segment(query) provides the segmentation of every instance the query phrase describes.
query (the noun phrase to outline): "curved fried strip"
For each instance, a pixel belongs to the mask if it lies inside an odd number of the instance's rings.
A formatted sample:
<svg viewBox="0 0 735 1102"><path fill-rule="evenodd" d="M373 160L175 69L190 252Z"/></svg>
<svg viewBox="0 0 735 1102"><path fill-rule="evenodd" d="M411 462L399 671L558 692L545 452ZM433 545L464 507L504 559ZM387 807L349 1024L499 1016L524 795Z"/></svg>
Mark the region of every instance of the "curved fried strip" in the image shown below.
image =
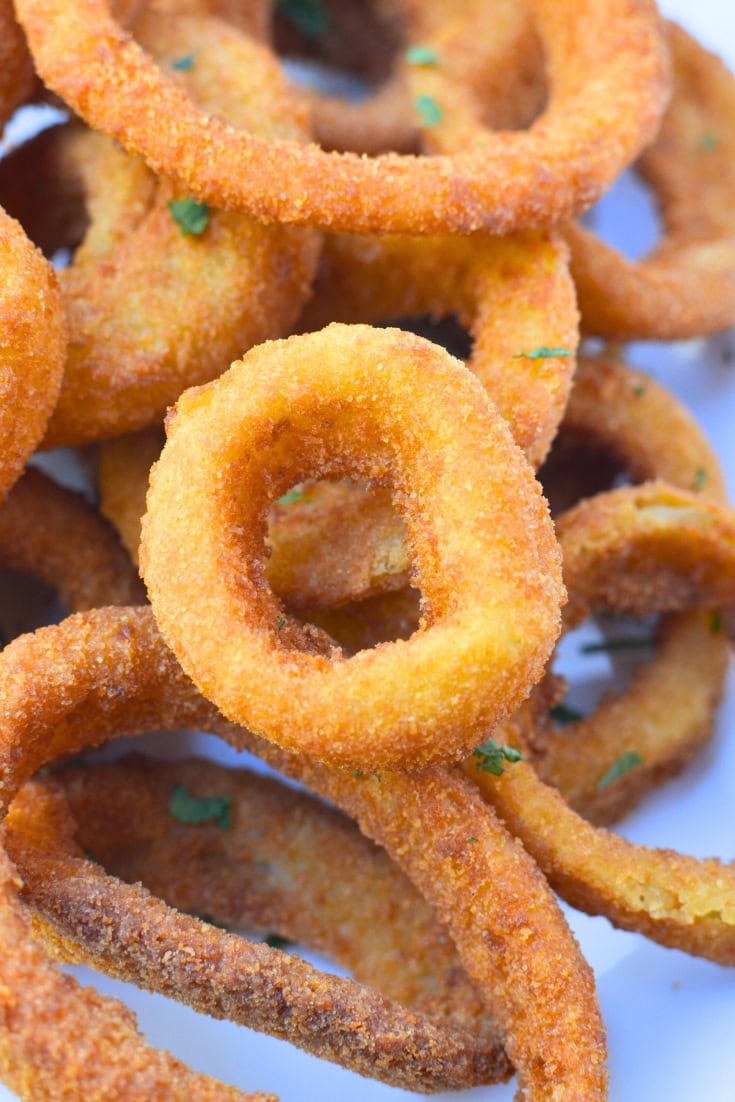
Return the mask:
<svg viewBox="0 0 735 1102"><path fill-rule="evenodd" d="M59 393L67 348L67 331L59 288L52 267L26 237L21 227L0 208L0 270L3 274L0 290L0 439L0 501L21 474L26 462L42 438Z"/></svg>
<svg viewBox="0 0 735 1102"><path fill-rule="evenodd" d="M555 641L563 593L558 548L539 485L477 379L440 347L401 330L333 325L322 331L259 346L212 384L185 392L167 421L168 440L152 475L142 533L141 565L158 623L193 679L225 713L281 745L347 768L411 768L468 754L499 715L508 715L537 683ZM269 505L299 478L351 477L390 486L405 520L424 604L422 628L411 637L346 659L340 654L314 654L304 628L284 612L265 577L264 518Z"/></svg>
<svg viewBox="0 0 735 1102"><path fill-rule="evenodd" d="M16 484L0 508L0 562L3 566L34 573L58 590L60 604L75 612L105 605L144 604L145 593L128 557L112 531L92 508L77 494L56 484L37 470L29 469Z"/></svg>
<svg viewBox="0 0 735 1102"><path fill-rule="evenodd" d="M0 4L0 115L6 120L15 108L25 102L30 95L36 83L35 71L22 30L16 20L12 0L3 0Z"/></svg>
<svg viewBox="0 0 735 1102"><path fill-rule="evenodd" d="M318 254L318 236L308 231L261 225L243 215L212 210L203 233L184 234L168 205L187 196L166 180L157 180L143 162L122 152L108 137L77 127L60 127L32 142L23 162L17 157L4 174L13 178L22 167L41 203L30 200L26 181L16 179L12 187L21 189L22 211L30 206L29 233L40 219L42 235L54 189L61 186L62 198L76 192L77 198L64 207L86 205L90 224L71 264L59 277L70 333L69 353L60 394L43 442L43 447L85 443L159 422L184 387L208 381L251 346L288 332L307 297ZM144 43L164 65L191 54L196 63L177 77L207 112L261 132L303 141L306 133L300 108L288 92L278 66L267 50L216 19L148 14L135 23ZM57 244L77 245L75 238Z"/></svg>
<svg viewBox="0 0 735 1102"><path fill-rule="evenodd" d="M735 78L718 57L706 50L678 26L669 23L667 35L673 58L674 91L657 139L643 155L638 166L643 177L651 184L661 209L664 233L653 253L633 263L578 224L565 231L572 250L572 269L579 297L584 331L615 340L649 339L671 340L699 336L731 326L735 320L735 220L732 202L735 180Z"/></svg>
<svg viewBox="0 0 735 1102"><path fill-rule="evenodd" d="M8 848L23 878L23 897L50 926L51 941L73 958L182 999L204 1010L274 1032L273 1016L258 1008L271 1004L289 1026L276 1023L278 1034L297 1041L308 1024L316 1035L307 1048L331 1059L339 1043L340 1062L386 1081L425 1092L496 1081L512 1072L477 991L464 974L454 948L429 907L386 855L371 845L347 819L308 796L260 775L228 770L200 759L164 764L137 758L110 765L54 774L54 794L27 785L14 803L9 819ZM288 973L289 1013L283 1014L283 994L271 992L277 973L271 954L257 961L247 945L216 960L215 934L203 968L192 977L173 949L164 969L158 963L176 938L191 937L175 915L156 939L154 955L144 948L151 935L135 923L149 924L154 911L137 892L120 931L114 921L130 893L80 859L93 845L95 858L129 884L140 882L182 911L208 916L203 921L282 933L332 956L370 987L409 1006L413 1015L356 989L354 984L320 978L325 998L317 998L317 972L294 966L278 955L283 975ZM182 825L169 812L171 792L178 785L196 796L231 800L232 828L226 831L216 824ZM103 895L107 903L104 944L88 918L92 906L101 909ZM248 978L256 967L262 989L254 1012ZM433 1029L417 1015L427 1015L436 1023ZM370 1038L348 1036L369 1028Z"/></svg>
<svg viewBox="0 0 735 1102"><path fill-rule="evenodd" d="M47 83L93 126L112 134L131 152L141 153L156 172L171 176L201 200L265 219L354 232L469 233L478 229L499 233L572 217L591 204L655 132L666 94L667 77L664 45L653 0L584 0L573 5L555 0L532 0L530 6L546 48L551 91L548 109L527 133L479 132L475 148L454 157L412 157L393 155L375 158L333 153L236 129L198 111L183 88L165 75L113 19L105 0L88 0L71 8L64 0L18 0L17 8L39 70ZM111 70L118 95L109 96ZM614 131L615 143L600 140Z"/></svg>
<svg viewBox="0 0 735 1102"><path fill-rule="evenodd" d="M624 693L608 693L589 717L565 726L562 733L557 726L539 721L534 742L534 764L541 777L560 789L570 806L594 822L610 823L630 809L652 785L680 770L709 734L729 658L729 647L723 633L713 635L708 615L679 613L669 617L652 660L638 670ZM564 442L589 442L605 450L635 481L662 478L686 490L696 485L702 470L708 473L703 489L707 496L725 500L724 479L716 456L694 419L664 386L610 356L581 359L563 426ZM636 752L645 763L600 791L599 780L625 752ZM565 561L565 578L571 589L576 582L573 567ZM565 531L565 517L560 517L558 530ZM659 719L666 710L666 724Z"/></svg>
<svg viewBox="0 0 735 1102"><path fill-rule="evenodd" d="M511 767L497 780L467 764L466 768L485 795L541 865L555 889L572 904L591 913L605 914L615 925L645 933L654 940L726 964L735 964L735 867L717 860L698 860L670 851L637 846L588 824L571 810L558 792L544 784L529 766L522 762ZM601 494L568 513L559 527L570 591L570 624L597 608L640 614L702 605L732 610L735 600L735 513L722 506L672 488L661 482ZM529 707L495 736L516 744L534 740L535 721ZM718 634L723 628L721 620L710 621Z"/></svg>
<svg viewBox="0 0 735 1102"><path fill-rule="evenodd" d="M305 782L355 816L364 830L388 850L448 926L464 965L496 1018L528 1102L604 1099L606 1082L604 1033L595 998L592 977L542 878L519 845L515 844L456 769L435 768L416 776L396 774L355 777L291 756L226 723L196 692L160 639L150 610L107 610L74 615L62 624L16 640L0 656L4 692L0 705L0 806L6 809L20 788L42 764L60 754L103 743L114 734L190 725L220 732L234 744L258 751L272 764ZM45 687L42 702L28 693L29 678Z"/></svg>
<svg viewBox="0 0 735 1102"><path fill-rule="evenodd" d="M398 0L377 5L383 32L372 46L376 52L394 44L394 61L373 95L357 103L313 93L311 97L314 136L324 148L368 153L429 151L453 153L474 145L479 132L488 129L518 129L529 126L545 105L546 88L539 76L543 71L543 54L527 8L515 0L498 0L489 6L484 0L465 0L460 6L452 0L421 4ZM327 7L329 26L320 37L320 48L330 29L342 50L327 60L354 63L352 57L345 57L344 43L352 46L365 29L342 22L340 8ZM415 104L421 95L430 97L441 106L441 119L430 129L422 129L422 118Z"/></svg>
<svg viewBox="0 0 735 1102"><path fill-rule="evenodd" d="M559 235L549 232L526 232L503 238L485 239L327 236L313 295L299 321L300 330L317 329L331 321L378 323L427 314L437 319L455 314L472 335L473 349L468 363L510 425L514 438L535 467L542 461L562 419L572 381L578 337L578 317L574 287L569 275L567 252Z"/></svg>
<svg viewBox="0 0 735 1102"><path fill-rule="evenodd" d="M592 609L607 609L643 616L652 613L700 607L731 610L735 599L735 511L659 480L633 487L624 487L582 502L557 522L557 533L563 548L565 580L569 590L569 602L564 611L564 622L571 627L590 614Z"/></svg>

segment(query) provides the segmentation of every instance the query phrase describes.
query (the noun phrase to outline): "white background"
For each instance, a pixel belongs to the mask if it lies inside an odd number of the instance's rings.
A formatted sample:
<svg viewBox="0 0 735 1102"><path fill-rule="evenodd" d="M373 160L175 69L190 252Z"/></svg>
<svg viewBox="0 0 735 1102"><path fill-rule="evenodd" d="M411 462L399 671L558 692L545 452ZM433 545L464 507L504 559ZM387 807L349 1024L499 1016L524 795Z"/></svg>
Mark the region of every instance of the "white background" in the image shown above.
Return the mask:
<svg viewBox="0 0 735 1102"><path fill-rule="evenodd" d="M693 1102L735 1102L735 975L731 971L658 947L637 936L613 930L606 921L568 912L577 936L596 973L601 1004L609 1036L611 1081L610 1098L615 1102ZM103 978L94 978L98 988L126 999L138 1014L141 1027L154 1044L168 1048L192 1066L241 1087L276 1092L286 1102L329 1102L345 1098L358 1102L390 1102L419 1097L377 1084L300 1053L285 1044L226 1023L215 1023L183 1007ZM631 839L678 848L693 854L735 858L735 828L730 814L735 797L735 742L726 735L735 732L735 680L731 677L730 690L722 710L714 744L685 776L657 794L620 829ZM640 345L633 351L634 360L666 383L687 403L708 430L728 474L731 494L735 492L735 367L725 364L728 335L713 340L674 346ZM731 0L665 0L663 12L677 18L735 67L735 7ZM624 183L606 200L598 214L597 226L608 238L636 253L656 234L648 203L632 185ZM463 1097L468 1102L510 1102L514 1089L512 1084L437 1097L444 1100ZM233 759L213 740L190 737L185 746ZM565 647L565 672L583 676L573 648ZM597 676L598 671L585 659L584 676ZM15 1097L0 1085L0 1102ZM87 983L90 976L81 969L76 972Z"/></svg>

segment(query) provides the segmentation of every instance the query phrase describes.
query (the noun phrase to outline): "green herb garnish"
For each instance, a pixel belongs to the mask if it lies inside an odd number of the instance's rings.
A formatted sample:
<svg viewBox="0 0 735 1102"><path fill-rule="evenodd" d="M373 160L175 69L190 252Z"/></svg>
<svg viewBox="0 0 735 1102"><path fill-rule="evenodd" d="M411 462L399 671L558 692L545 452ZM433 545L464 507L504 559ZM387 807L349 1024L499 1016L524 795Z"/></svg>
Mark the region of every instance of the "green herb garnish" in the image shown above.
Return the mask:
<svg viewBox="0 0 735 1102"><path fill-rule="evenodd" d="M282 616L278 618L277 625L277 630L280 631L282 630L286 623L286 619Z"/></svg>
<svg viewBox="0 0 735 1102"><path fill-rule="evenodd" d="M196 54L190 53L174 60L171 63L171 68L178 71L187 72L193 68Z"/></svg>
<svg viewBox="0 0 735 1102"><path fill-rule="evenodd" d="M602 791L610 785L619 779L632 769L643 764L643 759L637 751L628 751L621 756L603 775L597 784L597 791Z"/></svg>
<svg viewBox="0 0 735 1102"><path fill-rule="evenodd" d="M563 724L569 724L580 721L585 718L583 713L572 707L564 703L560 703L549 710L549 716L558 723Z"/></svg>
<svg viewBox="0 0 735 1102"><path fill-rule="evenodd" d="M638 637L632 636L607 640L597 643L591 643L583 644L580 648L580 653L589 655L590 654L640 649L655 646L655 639L650 636L646 637L642 636Z"/></svg>
<svg viewBox="0 0 735 1102"><path fill-rule="evenodd" d="M421 67L436 67L439 63L439 55L433 48L419 45L412 45L406 50L405 57L408 64Z"/></svg>
<svg viewBox="0 0 735 1102"><path fill-rule="evenodd" d="M84 849L84 854L87 859L92 862L96 864L101 864L101 863L94 853L88 849Z"/></svg>
<svg viewBox="0 0 735 1102"><path fill-rule="evenodd" d="M373 778L378 782L376 783L381 783L381 773L377 772L372 773Z"/></svg>
<svg viewBox="0 0 735 1102"><path fill-rule="evenodd" d="M699 143L700 149L706 152L711 152L715 151L719 148L720 142L718 135L712 132L706 132L701 135Z"/></svg>
<svg viewBox="0 0 735 1102"><path fill-rule="evenodd" d="M263 939L265 944L272 948L279 949L286 949L294 945L295 941L272 932Z"/></svg>
<svg viewBox="0 0 735 1102"><path fill-rule="evenodd" d="M713 611L710 615L710 629L713 634L721 634L724 626L723 614L719 611Z"/></svg>
<svg viewBox="0 0 735 1102"><path fill-rule="evenodd" d="M356 778L360 778L364 776L363 770L359 769L354 769L352 775Z"/></svg>
<svg viewBox="0 0 735 1102"><path fill-rule="evenodd" d="M287 505L304 498L306 491L302 488L296 487L280 497L276 500L276 504L281 505Z"/></svg>
<svg viewBox="0 0 735 1102"><path fill-rule="evenodd" d="M475 765L476 769L490 773L496 776L501 776L504 771L504 762L514 763L523 760L523 754L515 748L505 745L499 745L492 738L472 752L476 760Z"/></svg>
<svg viewBox="0 0 735 1102"><path fill-rule="evenodd" d="M559 347L560 348L553 347L541 346L528 351L524 351L514 354L512 358L542 359L556 357L567 357L573 354L571 349Z"/></svg>
<svg viewBox="0 0 735 1102"><path fill-rule="evenodd" d="M191 198L169 201L168 207L173 219L180 229L182 236L199 236L204 233L209 223L210 213L208 205Z"/></svg>
<svg viewBox="0 0 735 1102"><path fill-rule="evenodd" d="M698 467L696 471L692 486L693 490L696 492L701 490L704 486L707 480L707 470L703 467Z"/></svg>
<svg viewBox="0 0 735 1102"><path fill-rule="evenodd" d="M276 11L306 37L312 39L318 39L324 35L329 27L329 20L327 12L320 0L277 0Z"/></svg>
<svg viewBox="0 0 735 1102"><path fill-rule="evenodd" d="M478 844L478 840L475 836L471 836L467 838L468 843L474 844Z"/></svg>
<svg viewBox="0 0 735 1102"><path fill-rule="evenodd" d="M633 386L633 392L636 397L643 397L646 392L646 387L642 384L637 384Z"/></svg>
<svg viewBox="0 0 735 1102"><path fill-rule="evenodd" d="M172 817L184 823L193 825L213 821L223 829L228 830L232 829L232 799L228 796L214 796L199 798L190 793L184 785L178 784L171 789L169 805L169 811Z"/></svg>
<svg viewBox="0 0 735 1102"><path fill-rule="evenodd" d="M432 128L438 125L443 119L443 112L440 106L432 96L426 95L419 95L414 103L419 116L421 125L425 128Z"/></svg>

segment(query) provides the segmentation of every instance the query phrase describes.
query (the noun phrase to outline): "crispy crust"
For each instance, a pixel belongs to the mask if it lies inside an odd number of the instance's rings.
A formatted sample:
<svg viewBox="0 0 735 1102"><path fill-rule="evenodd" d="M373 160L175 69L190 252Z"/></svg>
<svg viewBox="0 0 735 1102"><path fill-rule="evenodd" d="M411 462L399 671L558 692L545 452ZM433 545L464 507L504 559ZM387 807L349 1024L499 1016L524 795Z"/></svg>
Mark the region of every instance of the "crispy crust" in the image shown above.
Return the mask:
<svg viewBox="0 0 735 1102"><path fill-rule="evenodd" d="M735 185L735 78L719 58L702 47L680 27L668 23L667 34L673 61L673 96L655 143L644 153L639 164L641 175L651 184L660 207L665 232L652 254L633 263L580 225L571 226L566 232L572 251L572 271L577 285L584 332L616 340L648 339L669 340L700 336L728 327L735 321L735 223L731 199Z"/></svg>
<svg viewBox="0 0 735 1102"><path fill-rule="evenodd" d="M540 677L554 641L562 591L557 546L539 486L477 380L440 348L402 331L333 325L324 331L260 346L213 384L185 393L167 422L168 441L152 476L142 534L141 565L158 621L196 683L226 713L282 745L349 768L418 767L433 760L464 756L501 715L518 705ZM405 519L424 603L424 627L412 637L351 657L310 653L305 630L284 612L265 579L263 531L267 507L298 479L344 476L390 485Z"/></svg>
<svg viewBox="0 0 735 1102"><path fill-rule="evenodd" d="M279 226L265 227L242 215L213 210L203 235L183 236L167 205L183 195L169 180L157 180L143 162L124 153L108 137L74 126L57 128L32 142L24 157L16 157L3 173L21 199L19 215L30 210L29 231L32 235L41 210L39 239L43 242L49 195L61 188L64 212L86 204L90 224L71 264L59 277L71 340L59 400L50 420L42 446L76 445L130 431L161 420L183 388L212 379L250 346L289 331L308 294L320 246L316 233ZM286 88L278 66L267 50L215 19L147 15L136 22L143 42L163 64L196 51L196 64L179 79L203 109L255 130L303 141L306 133L302 111ZM76 239L55 243L76 246Z"/></svg>
<svg viewBox="0 0 735 1102"><path fill-rule="evenodd" d="M667 62L655 4L649 0L586 0L573 6L553 0L532 0L531 8L548 53L550 81L549 108L527 133L490 133L488 146L452 157L415 158L395 155L374 158L332 153L231 128L199 112L182 88L164 74L114 20L104 0L86 0L70 11L61 0L19 0L18 11L42 77L91 124L117 138L129 151L142 154L155 172L171 176L198 198L218 206L243 210L258 218L346 231L430 234L482 230L499 233L573 217L591 204L656 131L667 92ZM150 119L177 120L176 127L150 125ZM111 71L120 95L109 95ZM612 132L615 143L599 140Z"/></svg>
<svg viewBox="0 0 735 1102"><path fill-rule="evenodd" d="M80 775L67 795L98 827L94 842L96 859L112 848L125 865L121 844L134 819L135 849L143 864L126 876L131 887L103 873L73 842L74 826L62 794L27 785L12 806L8 846L24 880L24 898L37 912L34 928L55 954L173 997L215 1017L224 1017L288 1040L314 1054L396 1086L427 1093L496 1082L512 1074L495 1029L433 913L386 857L369 845L351 825L310 798L255 774L233 773L203 761L162 764L139 760L136 764L88 771L85 778L113 781L106 813ZM267 930L285 927L325 951L333 950L344 964L353 962L375 991L318 971L294 956L220 932L210 922L191 919L167 907L140 887L141 874L174 901L195 914L205 909L215 923L222 911ZM179 783L195 794L232 798L232 828L183 826L172 819L168 810L171 789ZM382 932L369 922L390 913L392 925ZM391 887L407 894L400 906L385 891ZM389 1000L394 996L409 1004L412 1012ZM313 848L314 841L327 846L320 856ZM333 898L334 877L344 888ZM132 818L125 797L135 799ZM114 827L114 807L121 813Z"/></svg>
<svg viewBox="0 0 735 1102"><path fill-rule="evenodd" d="M465 968L495 1016L528 1102L603 1099L606 1085L604 1032L596 1003L592 977L539 872L457 771L437 767L415 777L406 774L354 777L286 753L229 724L198 695L160 639L149 610L106 610L74 615L62 624L14 641L0 656L5 693L0 705L0 799L5 809L24 782L43 764L59 754L101 744L114 734L189 725L219 732L236 745L257 751L276 767L305 782L357 818L364 832L384 846L435 908L454 940ZM461 905L471 893L473 907Z"/></svg>
<svg viewBox="0 0 735 1102"><path fill-rule="evenodd" d="M42 438L59 393L67 348L67 329L57 281L51 266L26 237L21 227L0 208L0 266L3 276L0 292L0 435L2 446L0 453L0 501L18 479L28 459Z"/></svg>

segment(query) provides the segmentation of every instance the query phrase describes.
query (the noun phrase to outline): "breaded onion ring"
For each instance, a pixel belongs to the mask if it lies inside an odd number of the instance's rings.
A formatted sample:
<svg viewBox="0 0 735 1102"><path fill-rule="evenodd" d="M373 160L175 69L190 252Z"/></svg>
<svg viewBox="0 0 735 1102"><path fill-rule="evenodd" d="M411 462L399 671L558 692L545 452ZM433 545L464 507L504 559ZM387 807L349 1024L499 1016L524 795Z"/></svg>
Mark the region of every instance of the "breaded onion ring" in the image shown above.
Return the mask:
<svg viewBox="0 0 735 1102"><path fill-rule="evenodd" d="M0 654L0 673L6 690L0 700L0 811L6 811L20 788L47 760L103 742L117 733L135 734L144 730L192 726L220 733L235 745L259 752L273 765L308 784L356 817L364 832L384 846L436 910L455 942L464 966L496 1018L528 1102L570 1102L574 1099L597 1102L606 1096L605 1043L592 976L539 872L457 770L435 767L419 775L393 774L354 776L289 755L226 722L201 698L162 642L149 609L105 609L72 616L62 624L16 640ZM7 963L1 969L0 1000L14 978ZM29 691L29 679L44 690L42 699ZM36 1057L33 1050L23 1052L24 1067ZM28 975L24 994L36 989ZM470 892L473 907L463 906Z"/></svg>
<svg viewBox="0 0 735 1102"><path fill-rule="evenodd" d="M56 955L177 998L200 1010L285 1037L315 1054L397 1086L429 1093L503 1080L513 1073L480 997L462 971L456 952L430 909L395 866L347 821L309 797L259 775L228 771L202 760L165 764L139 760L136 766L89 768L85 778L117 779L106 815L83 779L68 794L73 807L85 803L100 831L92 843L97 861L112 849L125 865L121 841L134 823L136 853L151 875L142 876L186 912L205 915L209 928L165 908L140 890L138 871L126 878L132 889L104 874L74 842L75 824L61 793L30 784L15 799L8 821L8 847L24 881L23 899L34 909L34 930ZM412 1014L345 980L327 977L294 958L218 933L222 910L266 932L285 928L302 941L356 965L363 981L410 1005ZM232 827L227 832L217 825L181 826L169 812L171 793L178 784L197 796L231 801ZM110 836L111 816L127 795L141 798L133 817L128 804L116 843ZM171 845L177 854L172 864L162 853ZM196 950L197 968L192 970L190 949Z"/></svg>
<svg viewBox="0 0 735 1102"><path fill-rule="evenodd" d="M514 438L534 466L541 464L560 423L569 396L578 341L578 315L573 284L569 276L567 252L559 235L548 231L520 233L504 238L477 239L327 236L313 294L298 323L301 330L320 328L331 321L377 323L430 314L435 320L455 314L471 336L474 346L467 364L484 385L498 410L508 421Z"/></svg>
<svg viewBox="0 0 735 1102"><path fill-rule="evenodd" d="M616 340L647 339L669 340L696 337L725 328L735 323L735 220L732 201L735 181L735 79L724 63L675 24L668 24L668 39L672 54L674 75L673 97L655 142L643 155L637 168L652 187L661 211L664 233L653 253L633 263L581 225L570 226L566 232L572 248L572 269L577 287L585 332Z"/></svg>
<svg viewBox="0 0 735 1102"><path fill-rule="evenodd" d="M3 0L0 4L0 104L4 121L15 108L25 102L30 95L37 80L32 60L28 51L24 35L15 17L12 0Z"/></svg>
<svg viewBox="0 0 735 1102"><path fill-rule="evenodd" d="M112 531L92 508L76 493L60 486L37 470L28 469L16 484L0 508L0 566L35 574L58 591L60 603L70 611L80 611L106 605L144 604L145 594L128 556Z"/></svg>
<svg viewBox="0 0 735 1102"><path fill-rule="evenodd" d="M549 107L527 133L478 131L476 148L452 157L361 156L334 153L236 130L200 112L182 88L165 75L113 19L105 0L86 0L71 7L65 0L18 0L17 9L41 76L91 125L112 134L131 152L141 154L155 171L172 177L199 199L262 219L354 232L438 233L503 232L573 217L591 204L655 133L667 92L667 57L653 0L584 0L574 6L554 0L531 0L530 7L547 52L550 89ZM119 94L110 96L110 72ZM603 140L614 131L615 143Z"/></svg>
<svg viewBox="0 0 735 1102"><path fill-rule="evenodd" d="M608 693L590 716L560 728L538 719L533 762L542 778L558 787L571 807L593 821L608 824L632 808L652 785L680 770L710 733L729 658L729 648L723 633L712 633L709 616L698 613L671 613L659 638L653 659L637 670L624 693ZM561 435L563 444L599 447L635 481L660 478L689 491L707 471L702 494L724 501L724 479L716 456L693 418L665 387L607 354L580 361ZM628 751L643 759L642 765L624 774L618 782L599 788L599 779ZM565 560L565 579L570 586L576 583L577 573ZM563 532L567 522L563 515L558 522ZM659 721L664 708L667 714L666 725Z"/></svg>
<svg viewBox="0 0 735 1102"><path fill-rule="evenodd" d="M59 393L67 349L67 331L59 288L52 267L26 237L21 227L0 208L0 269L3 274L0 290L0 439L0 501L20 476L27 460L40 442Z"/></svg>
<svg viewBox="0 0 735 1102"><path fill-rule="evenodd" d="M670 851L634 845L586 822L566 805L561 795L541 781L530 765L520 762L498 779L478 772L470 761L464 767L515 834L540 863L553 887L571 904L592 914L604 914L614 925L644 933L653 940L724 964L735 965L735 867L717 859L699 860ZM638 614L692 607L697 604L730 611L735 603L735 514L730 510L659 482L599 495L570 512L560 528L570 588L569 620L572 624L594 607ZM517 745L534 740L534 707L526 706L512 722L502 725L495 738Z"/></svg>
<svg viewBox="0 0 735 1102"><path fill-rule="evenodd" d="M60 395L43 442L44 447L84 443L130 431L160 420L184 387L207 381L250 346L289 331L307 295L318 254L317 234L280 226L265 227L242 215L210 210L205 232L184 234L174 219L170 203L186 199L167 180L157 180L140 160L124 154L109 138L78 128L62 127L35 140L24 157L16 156L3 173L26 207L40 209L41 231L49 203L43 178L58 176L64 196L75 182L89 209L90 225L70 265L59 276L70 332L69 354ZM303 141L305 130L298 106L287 90L277 64L266 49L213 18L149 16L137 20L143 42L166 64L195 52L197 62L179 78L206 111L262 132ZM31 210L28 232L40 217Z"/></svg>
<svg viewBox="0 0 735 1102"><path fill-rule="evenodd" d="M324 331L258 347L211 385L185 392L167 423L169 438L151 479L141 544L141 565L158 623L195 682L227 714L281 745L348 768L421 765L470 753L497 719L519 704L539 678L556 636L562 591L557 546L539 486L477 380L441 348L402 331L333 325ZM425 625L411 639L345 658L315 654L304 629L284 611L265 579L264 520L269 505L299 479L337 475L389 484L405 520L424 602Z"/></svg>

